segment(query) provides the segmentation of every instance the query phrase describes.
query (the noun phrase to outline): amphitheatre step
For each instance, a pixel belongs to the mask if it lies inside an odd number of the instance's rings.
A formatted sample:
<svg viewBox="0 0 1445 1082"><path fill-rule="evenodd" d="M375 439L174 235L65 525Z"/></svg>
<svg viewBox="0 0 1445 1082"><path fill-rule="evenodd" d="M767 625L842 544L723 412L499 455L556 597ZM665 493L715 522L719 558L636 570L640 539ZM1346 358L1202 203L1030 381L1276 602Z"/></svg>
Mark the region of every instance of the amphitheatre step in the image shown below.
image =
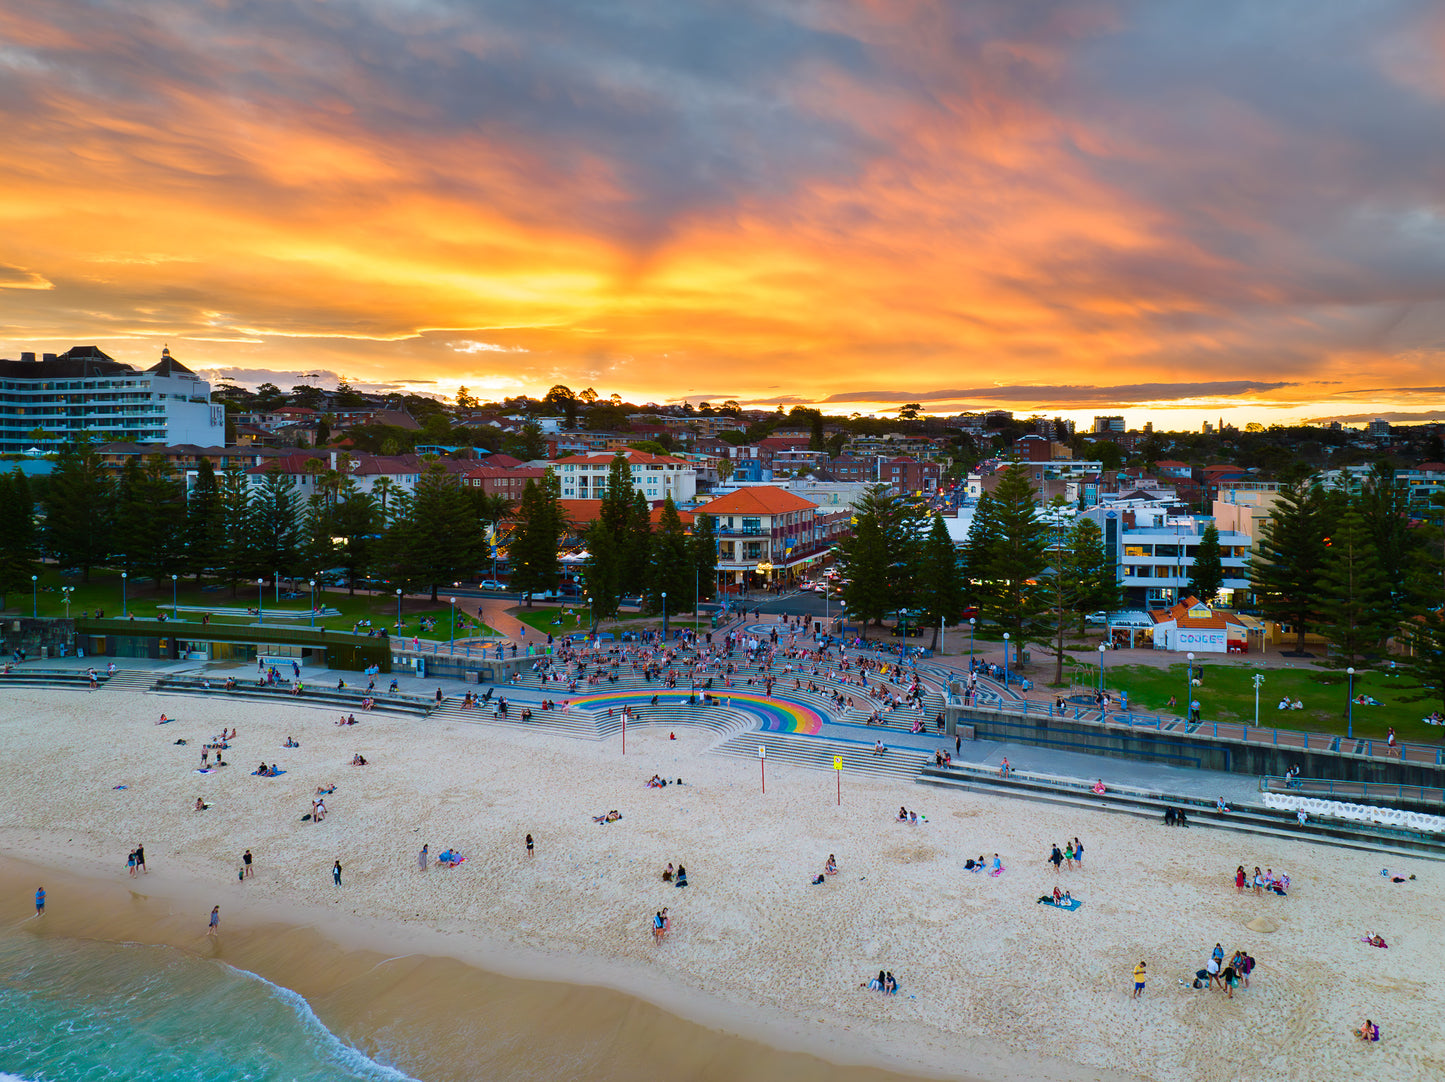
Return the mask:
<svg viewBox="0 0 1445 1082"><path fill-rule="evenodd" d="M1337 846L1397 856L1445 859L1445 841L1379 829L1363 829L1314 820L1302 827L1287 815L1253 807L1236 807L1223 817L1215 815L1213 805L1196 797L1157 793L1115 787L1101 795L1092 793L1083 779L1047 779L1036 776L1001 779L994 771L956 764L952 767L937 767L929 763L922 771L919 781L930 785L1130 815L1162 824L1165 807L1186 808L1190 813L1189 825Z"/></svg>
<svg viewBox="0 0 1445 1082"><path fill-rule="evenodd" d="M871 746L865 744L788 734L753 732L732 736L713 749L713 753L734 757L756 759L758 746L767 748L767 758L774 763L833 771L835 757L841 757L845 774L916 780L924 766L931 761L931 756L894 748L881 755L875 754Z"/></svg>

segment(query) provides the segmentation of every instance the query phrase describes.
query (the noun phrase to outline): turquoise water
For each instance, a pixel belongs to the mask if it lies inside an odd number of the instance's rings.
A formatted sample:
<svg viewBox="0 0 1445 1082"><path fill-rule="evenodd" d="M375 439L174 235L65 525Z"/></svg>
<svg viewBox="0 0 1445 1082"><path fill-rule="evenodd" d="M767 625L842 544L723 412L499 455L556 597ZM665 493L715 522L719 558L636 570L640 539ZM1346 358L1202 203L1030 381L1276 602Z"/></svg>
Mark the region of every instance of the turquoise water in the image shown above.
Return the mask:
<svg viewBox="0 0 1445 1082"><path fill-rule="evenodd" d="M407 1082L411 1076L365 1056L328 1031L301 996L245 971L163 947L61 941L19 935L0 938L0 1082L104 1082L145 1079L149 1082L287 1082Z"/></svg>

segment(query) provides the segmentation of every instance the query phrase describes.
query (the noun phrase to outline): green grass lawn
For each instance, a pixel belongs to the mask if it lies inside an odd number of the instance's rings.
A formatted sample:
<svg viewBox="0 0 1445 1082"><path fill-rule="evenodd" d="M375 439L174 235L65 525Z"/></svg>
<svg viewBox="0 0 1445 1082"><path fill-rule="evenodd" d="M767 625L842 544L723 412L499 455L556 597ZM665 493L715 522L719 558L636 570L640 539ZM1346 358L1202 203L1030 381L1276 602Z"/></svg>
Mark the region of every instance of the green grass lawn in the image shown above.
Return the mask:
<svg viewBox="0 0 1445 1082"><path fill-rule="evenodd" d="M1253 722L1255 707L1254 675L1258 672L1265 678L1259 690L1259 721L1261 726L1344 734L1347 728L1348 677L1344 672L1212 664L1195 664L1195 675L1203 681L1193 692L1200 702L1202 717L1207 720ZM1408 675L1391 676L1387 671L1356 672L1353 692L1375 697L1381 706L1353 706L1353 730L1356 736L1383 737L1392 725L1399 739L1423 743L1439 743L1441 728L1424 724L1421 719L1439 706L1438 702L1411 699L1421 694L1419 685ZM1111 666L1105 661L1106 686L1113 692L1128 691L1130 707L1138 711L1183 714L1188 705L1187 664L1180 664L1164 669L1142 666ZM1285 696L1304 702L1301 710L1278 710L1278 702ZM1093 669L1094 683L1081 670L1079 683L1091 688L1097 680L1097 667ZM1171 695L1179 700L1172 710L1166 706Z"/></svg>
<svg viewBox="0 0 1445 1082"><path fill-rule="evenodd" d="M93 571L90 583L83 583L78 576L62 576L53 568L46 568L34 599L40 616L61 617L67 612L60 586L74 586L69 608L71 616L103 610L108 618L122 616L122 581L118 573ZM316 605L338 609L341 616L317 617L314 626L349 632L359 620L371 620L374 626L395 627L398 613L395 596L316 590ZM404 634L446 639L451 635L451 609L443 602L439 605L425 598L403 597L401 607ZM257 608L257 588L243 586L234 596L227 583L212 589L199 588L190 580L177 582L175 594L178 605L251 609ZM125 583L125 611L147 619L169 610L172 595L169 580L158 587L148 580L131 580ZM276 590L269 586L264 590L264 611L309 612L312 594L308 587L299 598L276 600ZM466 617L469 626L464 626L461 611L474 600L469 598L459 606L456 637L498 636L472 614ZM30 614L32 597L14 592L5 599L11 611ZM245 615L213 615L211 623L253 623L257 617ZM309 619L274 620L288 626L311 627ZM424 618L436 621L433 631L420 631L420 623Z"/></svg>

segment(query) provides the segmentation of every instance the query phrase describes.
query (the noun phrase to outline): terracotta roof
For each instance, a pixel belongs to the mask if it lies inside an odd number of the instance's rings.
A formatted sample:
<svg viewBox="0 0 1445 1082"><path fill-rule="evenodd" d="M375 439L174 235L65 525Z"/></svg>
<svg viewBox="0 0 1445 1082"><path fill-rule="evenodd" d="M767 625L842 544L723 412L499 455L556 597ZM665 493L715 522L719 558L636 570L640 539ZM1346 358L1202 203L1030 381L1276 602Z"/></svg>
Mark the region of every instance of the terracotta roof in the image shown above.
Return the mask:
<svg viewBox="0 0 1445 1082"><path fill-rule="evenodd" d="M559 501L569 522L574 526L588 526L599 518L603 501L599 500L564 499ZM650 520L653 526L657 526L660 522L663 509L663 504L651 507ZM693 512L679 509L679 517L684 526L691 526L695 516Z"/></svg>
<svg viewBox="0 0 1445 1082"><path fill-rule="evenodd" d="M1189 610L1201 604L1198 598L1191 596L1165 610L1151 610L1149 614L1155 623L1173 620L1180 629L1217 630L1225 629L1232 624L1239 625L1240 621L1231 614L1212 610L1209 618L1191 618L1186 615Z"/></svg>
<svg viewBox="0 0 1445 1082"><path fill-rule="evenodd" d="M752 514L769 515L816 509L818 505L783 489L769 486L741 488L732 493L718 497L703 506L701 510L711 515L728 514Z"/></svg>

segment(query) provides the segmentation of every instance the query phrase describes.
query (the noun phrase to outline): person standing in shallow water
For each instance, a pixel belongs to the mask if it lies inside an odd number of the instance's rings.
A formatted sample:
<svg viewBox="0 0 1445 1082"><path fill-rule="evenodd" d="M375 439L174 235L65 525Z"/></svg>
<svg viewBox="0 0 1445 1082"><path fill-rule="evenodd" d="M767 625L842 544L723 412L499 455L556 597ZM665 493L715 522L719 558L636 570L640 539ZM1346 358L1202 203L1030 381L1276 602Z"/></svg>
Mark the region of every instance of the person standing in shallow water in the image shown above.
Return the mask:
<svg viewBox="0 0 1445 1082"><path fill-rule="evenodd" d="M219 905L214 906L210 914L208 930L208 936L214 936L218 934L219 920Z"/></svg>

